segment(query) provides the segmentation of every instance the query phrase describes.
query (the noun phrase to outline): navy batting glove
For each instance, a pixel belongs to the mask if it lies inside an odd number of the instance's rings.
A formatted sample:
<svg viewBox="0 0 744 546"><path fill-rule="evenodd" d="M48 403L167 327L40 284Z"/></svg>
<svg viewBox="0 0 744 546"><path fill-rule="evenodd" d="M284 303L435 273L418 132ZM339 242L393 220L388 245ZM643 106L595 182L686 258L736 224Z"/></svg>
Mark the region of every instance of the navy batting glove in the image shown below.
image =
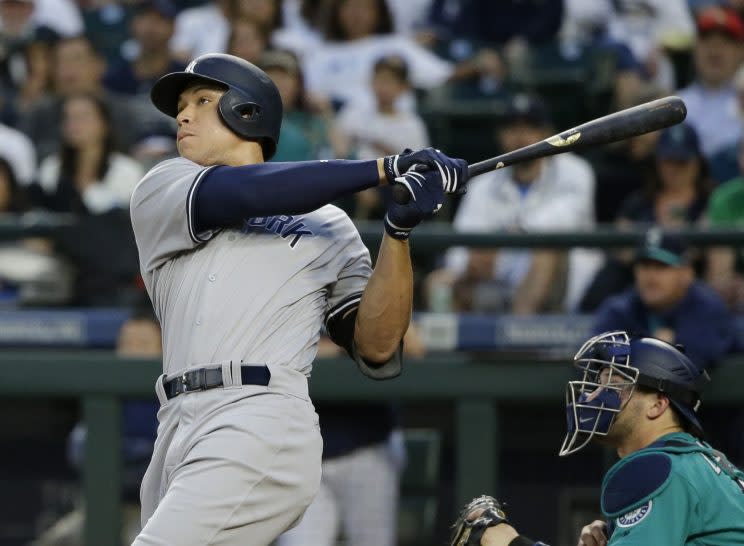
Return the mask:
<svg viewBox="0 0 744 546"><path fill-rule="evenodd" d="M406 149L402 154L386 156L383 162L385 174L389 184L395 183L396 179L409 171L413 167L418 166L417 170L430 170L439 169L444 185L444 191L448 194L460 194L466 191L466 183L468 179L468 166L466 160L451 158L438 150L430 147L416 151Z"/></svg>
<svg viewBox="0 0 744 546"><path fill-rule="evenodd" d="M441 209L444 199L443 178L438 168L427 172L409 171L394 181L405 186L409 192L411 197L410 201L404 205L393 202L389 205L384 221L385 229L390 236L401 240L408 239L413 228L423 220L431 218Z"/></svg>

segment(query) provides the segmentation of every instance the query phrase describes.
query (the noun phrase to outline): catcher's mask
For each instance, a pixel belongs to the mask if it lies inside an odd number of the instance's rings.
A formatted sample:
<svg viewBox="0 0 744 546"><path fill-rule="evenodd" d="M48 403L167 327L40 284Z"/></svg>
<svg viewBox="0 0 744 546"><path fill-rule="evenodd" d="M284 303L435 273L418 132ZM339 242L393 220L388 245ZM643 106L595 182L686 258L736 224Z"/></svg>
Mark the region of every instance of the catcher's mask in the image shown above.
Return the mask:
<svg viewBox="0 0 744 546"><path fill-rule="evenodd" d="M631 338L626 332L616 331L601 334L588 340L575 355L573 363L581 375L581 379L569 382L566 389L566 406L568 430L558 455L563 456L579 451L594 438L607 436L616 417L630 400L638 385L664 393L676 411L686 422L688 430L701 438L704 432L696 414L700 404L700 394L704 385L709 381L707 373L698 369L677 347L653 338Z"/></svg>

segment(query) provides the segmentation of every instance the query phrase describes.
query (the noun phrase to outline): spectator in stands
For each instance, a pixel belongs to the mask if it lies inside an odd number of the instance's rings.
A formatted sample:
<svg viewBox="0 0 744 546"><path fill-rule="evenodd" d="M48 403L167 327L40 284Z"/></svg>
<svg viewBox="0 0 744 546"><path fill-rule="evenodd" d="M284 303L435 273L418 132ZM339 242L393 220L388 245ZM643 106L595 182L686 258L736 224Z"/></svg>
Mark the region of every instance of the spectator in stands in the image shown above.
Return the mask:
<svg viewBox="0 0 744 546"><path fill-rule="evenodd" d="M442 84L455 74L455 67L417 44L409 37L394 34L390 12L384 0L330 0L328 23L324 30L324 42L301 59L308 89L311 93L321 95L332 101L336 107L355 101L368 105L374 102L371 91L372 68L376 60L382 56L398 55L404 58L409 66L412 85L416 88L428 89ZM411 93L404 97L407 108L412 109L415 101Z"/></svg>
<svg viewBox="0 0 744 546"><path fill-rule="evenodd" d="M555 38L561 26L564 8L564 0L545 2L541 0L504 0L497 2L486 0L465 1L461 0L434 0L431 10L428 25L429 35L424 39L431 44L431 36L440 44L438 50L445 44L449 51L449 57L459 60L469 57L482 46L496 47L501 50L508 62L518 62L529 45L548 42Z"/></svg>
<svg viewBox="0 0 744 546"><path fill-rule="evenodd" d="M69 299L72 288L72 276L69 266L58 257L50 253L46 246L40 245L36 239L24 239L4 242L0 246L0 303L3 307L12 306L18 307L28 305L53 305L64 303ZM18 183L16 173L10 161L0 157L0 214L22 214L28 211L30 204L25 188Z"/></svg>
<svg viewBox="0 0 744 546"><path fill-rule="evenodd" d="M359 159L372 159L393 153L399 153L406 148L415 149L424 148L430 145L425 125L419 114L396 107L400 97L411 90L407 64L403 58L397 55L382 57L375 62L373 70L372 87L376 103L371 106L352 104L345 106L338 115L338 127L350 141L355 157ZM370 219L384 217L384 205L381 193L377 187L353 195L353 210L346 210L353 219Z"/></svg>
<svg viewBox="0 0 744 546"><path fill-rule="evenodd" d="M585 57L590 62L599 62L603 56L614 65L612 103L616 109L626 108L638 104L636 98L644 84L662 88L669 94L669 90L677 88L675 76L671 62L660 50L656 40L665 32L663 20L648 20L653 15L659 15L660 6L648 5L647 17L639 16L643 23L640 30L645 31L643 53L644 57L638 58L629 43L633 37L625 25L634 19L626 14L621 18L617 9L633 10L623 2L614 3L610 0L566 0L563 24L560 33L560 48L564 56L570 63ZM690 20L690 32L695 33ZM675 0L669 4L675 4L683 0Z"/></svg>
<svg viewBox="0 0 744 546"><path fill-rule="evenodd" d="M69 259L76 269L75 289L71 304L87 306L100 305L126 305L142 293L142 289L135 284L138 276L137 257L128 211L130 195L134 187L144 174L144 170L138 162L130 157L115 151L111 120L106 106L100 98L87 94L72 94L63 101L62 142L59 152L43 159L39 171L39 183L32 195L36 205L58 212L70 212L82 215L75 224L56 231L51 242L51 248Z"/></svg>
<svg viewBox="0 0 744 546"><path fill-rule="evenodd" d="M294 161L335 158L346 158L349 154L349 147L346 136L337 129L332 108L329 102L317 97L310 96L305 89L303 76L299 61L292 52L284 50L274 50L265 52L259 63L276 84L279 90L284 108L284 116L281 136L277 151L271 161Z"/></svg>
<svg viewBox="0 0 744 546"><path fill-rule="evenodd" d="M410 91L411 86L407 62L401 56L393 55L379 58L373 65L372 89L375 97L375 103L371 108L352 104L345 107L339 112L338 121L341 130L350 138L357 158L368 159L399 152L405 148L419 149L429 146L429 140L424 122L418 114L401 110L396 107L399 97Z"/></svg>
<svg viewBox="0 0 744 546"><path fill-rule="evenodd" d="M0 123L0 142L2 142L2 146L0 146L0 157L6 161L11 165L19 184L27 186L36 180L37 168L36 154L33 144L27 136L21 132L9 126Z"/></svg>
<svg viewBox="0 0 744 546"><path fill-rule="evenodd" d="M3 98L4 118L12 122L15 115L14 110L18 108L16 100L23 103L24 99L15 95L31 95L38 80L36 57L29 54L33 51L32 44L37 42L41 33L36 27L32 20L35 8L34 0L0 0L0 94Z"/></svg>
<svg viewBox="0 0 744 546"><path fill-rule="evenodd" d="M686 0L646 0L640 5L636 0L618 0L613 2L615 15L609 22L608 28L609 34L616 41L627 44L642 66L644 79L667 89L675 89L677 85L675 71L667 51L686 50L692 46L695 38L695 25Z"/></svg>
<svg viewBox="0 0 744 546"><path fill-rule="evenodd" d="M656 147L656 176L649 178L650 186L633 193L624 200L619 209L616 222L619 228L654 224L667 228L676 228L699 223L706 208L710 189L707 166L697 134L691 125L681 124L665 129L659 137ZM592 311L607 297L625 290L633 283L632 252L621 250L608 255L607 262L599 272L583 297L581 308L586 311Z"/></svg>
<svg viewBox="0 0 744 546"><path fill-rule="evenodd" d="M157 427L157 413L159 406L158 400L124 400L122 407L122 456L123 460L122 529L121 538L122 544L131 544L141 529L140 520L139 487L153 450ZM160 327L149 308L149 303L140 309L136 309L130 318L125 321L120 328L116 344L117 357L129 359L155 359L161 357L162 352ZM59 520L34 542L33 546L84 546L85 506L80 506ZM80 470L84 462L87 429L84 423L78 423L70 434L68 444L68 456L71 464Z"/></svg>
<svg viewBox="0 0 744 546"><path fill-rule="evenodd" d="M213 0L196 7L186 9L179 13L175 20L175 31L171 44L171 48L177 59L187 62L198 56L209 53L226 51L230 30L230 22L235 14L233 0Z"/></svg>
<svg viewBox="0 0 744 546"><path fill-rule="evenodd" d="M56 34L62 37L69 37L76 36L84 32L84 28L83 23L76 0L30 0L35 6L32 18L32 23L35 28L47 28L52 30Z"/></svg>
<svg viewBox="0 0 744 546"><path fill-rule="evenodd" d="M176 7L168 0L148 0L138 3L131 19L131 33L134 41L133 46L139 51L133 60L124 60L111 64L103 78L103 84L109 91L129 95L149 96L150 89L157 79L167 73L183 70L185 64L174 59L168 46L173 34Z"/></svg>
<svg viewBox="0 0 744 546"><path fill-rule="evenodd" d="M710 248L707 257L707 280L723 299L731 310L738 313L744 312L744 260L739 249L732 246ZM712 193L707 212L707 219L711 227L719 228L738 229L744 224L744 176L740 176L720 186ZM741 171L744 174L744 141L739 144L739 159Z"/></svg>
<svg viewBox="0 0 744 546"><path fill-rule="evenodd" d="M129 49L131 45L131 19L137 5L131 2L123 2L116 0L78 0L86 35L91 42L94 48L105 60L107 65L118 63L129 56Z"/></svg>
<svg viewBox="0 0 744 546"><path fill-rule="evenodd" d="M724 303L712 288L700 281L696 281L690 259L689 248L679 237L655 227L649 230L643 244L637 249L633 266L635 286L621 294L613 296L603 303L597 311L594 329L596 333L618 330L633 332L638 335L655 337L673 344L683 344L686 353L695 364L703 368L712 366L724 356L740 349L734 322Z"/></svg>
<svg viewBox="0 0 744 546"><path fill-rule="evenodd" d="M251 18L256 21L267 36L282 25L282 17L281 0L236 0L235 7L235 17L246 17Z"/></svg>
<svg viewBox="0 0 744 546"><path fill-rule="evenodd" d="M621 204L618 214L619 225L628 225L642 223L653 223L668 227L677 227L698 222L706 207L711 185L708 175L707 163L702 151L702 144L695 129L689 124L683 123L666 129L660 134L656 149L656 159L657 179L652 179L652 186L632 194Z"/></svg>
<svg viewBox="0 0 744 546"><path fill-rule="evenodd" d="M29 203L24 191L18 182L16 172L9 160L0 157L0 214L9 213L18 213L25 212L28 208Z"/></svg>
<svg viewBox="0 0 744 546"><path fill-rule="evenodd" d="M346 546L392 546L396 545L400 475L405 463L405 448L399 427L396 407L387 403L321 403L316 405L323 442L322 478L319 491L298 526L281 536L277 546L336 546L340 534L344 534ZM426 351L413 324L404 338L405 355L421 358ZM327 338L321 338L318 348L318 357L332 357L340 354L340 349Z"/></svg>
<svg viewBox="0 0 744 546"><path fill-rule="evenodd" d="M696 17L698 37L694 50L695 83L677 93L685 101L688 110L687 122L695 128L699 135L703 152L707 159L711 159L719 152L728 146L737 144L742 135L742 123L736 114L737 110L736 91L733 84L734 75L744 59L744 23L737 13L729 8L712 7L700 11Z"/></svg>
<svg viewBox="0 0 744 546"><path fill-rule="evenodd" d="M245 16L241 16L232 20L227 52L249 61L255 64L259 64L262 56L268 47L268 34L257 20L251 17Z"/></svg>
<svg viewBox="0 0 744 546"><path fill-rule="evenodd" d="M47 90L48 78L48 63L44 63L48 43L54 41L60 36L68 37L83 32L82 22L76 6L71 0L0 0L0 94L4 95L6 112L3 113L5 120L14 123L17 110L22 110L40 94Z"/></svg>
<svg viewBox="0 0 744 546"><path fill-rule="evenodd" d="M712 180L718 184L726 182L739 176L740 171L739 160L739 153L741 140L724 146L712 156L709 162ZM744 126L744 64L742 64L737 71L734 77L733 84L735 89L737 106L736 113L740 123Z"/></svg>
<svg viewBox="0 0 744 546"><path fill-rule="evenodd" d="M131 192L144 173L140 165L133 159L116 151L112 123L108 108L100 98L89 94L75 94L67 97L63 102L62 143L58 153L45 158L40 165L39 178L39 204L52 211L98 214L104 213L114 208L128 209Z"/></svg>
<svg viewBox="0 0 744 546"><path fill-rule="evenodd" d="M597 189L595 197L597 223L610 223L616 220L619 206L629 195L652 185L652 179L656 174L656 163L655 159L656 145L660 132L655 131L610 145L588 150L585 155L595 169L597 181ZM664 97L668 94L664 89L644 83L639 90L631 97L629 106L634 106Z"/></svg>
<svg viewBox="0 0 744 546"><path fill-rule="evenodd" d="M24 52L24 77L22 83L12 102L12 112L8 112L15 126L18 116L22 115L38 101L53 91L53 69L51 65L51 58L57 40L57 36L41 35L36 37L26 45Z"/></svg>
<svg viewBox="0 0 744 546"><path fill-rule="evenodd" d="M43 97L30 106L20 117L18 128L28 135L35 144L38 157L43 158L57 151L60 145L61 135L62 104L65 98L75 94L86 93L100 96L107 105L112 116L112 127L115 128L117 140L122 149L127 150L133 144L141 119L128 99L106 92L102 86L102 78L105 68L102 58L97 54L88 40L83 35L60 40L55 46L52 58L53 82L54 94Z"/></svg>
<svg viewBox="0 0 744 546"><path fill-rule="evenodd" d="M414 36L417 31L425 25L428 19L434 0L387 0L392 15L395 32L401 34Z"/></svg>
<svg viewBox="0 0 744 546"><path fill-rule="evenodd" d="M524 162L470 180L468 193L464 196L454 219L455 230L464 232L511 231L545 231L590 229L594 224L593 196L594 190L594 175L590 164L570 152L547 158ZM586 268L579 253L573 253L568 261L565 253L555 249L528 251L524 250L452 249L447 253L445 269L434 272L428 279L429 304L439 308L435 294L446 291L442 287L453 286L453 300L457 310L491 310L525 314L563 310L566 296L577 292L577 286L583 283L580 276ZM505 122L498 134L504 151L510 151L546 138L552 131L545 106L538 98L518 94L512 101Z"/></svg>
<svg viewBox="0 0 744 546"><path fill-rule="evenodd" d="M325 24L327 5L327 0L299 0L285 1L282 7L283 25L272 33L271 40L273 47L292 51L298 56L308 53L321 43L323 38L323 28Z"/></svg>

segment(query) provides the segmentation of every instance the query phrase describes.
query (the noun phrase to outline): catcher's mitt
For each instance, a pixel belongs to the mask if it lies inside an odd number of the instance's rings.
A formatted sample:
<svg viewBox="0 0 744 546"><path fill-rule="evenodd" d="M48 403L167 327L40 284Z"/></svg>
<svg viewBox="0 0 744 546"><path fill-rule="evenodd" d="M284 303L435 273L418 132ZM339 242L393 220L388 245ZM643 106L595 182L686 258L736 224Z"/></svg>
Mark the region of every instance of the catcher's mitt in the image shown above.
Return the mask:
<svg viewBox="0 0 744 546"><path fill-rule="evenodd" d="M509 523L501 503L491 496L484 495L474 499L464 507L455 524L450 546L480 546L481 539L486 529L501 523Z"/></svg>

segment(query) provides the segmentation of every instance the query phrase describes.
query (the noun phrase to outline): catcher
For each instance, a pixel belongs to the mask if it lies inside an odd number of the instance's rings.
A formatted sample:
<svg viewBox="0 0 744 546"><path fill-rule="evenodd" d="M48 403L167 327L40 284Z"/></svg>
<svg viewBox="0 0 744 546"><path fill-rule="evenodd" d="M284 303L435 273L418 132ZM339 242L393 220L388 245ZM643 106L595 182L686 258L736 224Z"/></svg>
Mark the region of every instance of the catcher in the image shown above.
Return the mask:
<svg viewBox="0 0 744 546"><path fill-rule="evenodd" d="M607 521L594 521L582 529L577 546L678 546L687 545L724 546L744 544L744 473L730 463L724 455L703 441L703 428L696 414L699 408L701 391L709 379L706 373L698 369L679 348L652 338L632 338L623 331L600 334L587 341L573 359L582 379L568 382L566 393L568 430L559 454L563 456L576 452L594 440L615 448L621 459L607 473L602 483L601 508ZM501 504L495 498L484 496L475 499L465 507L456 523L451 545L456 546L535 546L543 544L520 535L510 524Z"/></svg>

